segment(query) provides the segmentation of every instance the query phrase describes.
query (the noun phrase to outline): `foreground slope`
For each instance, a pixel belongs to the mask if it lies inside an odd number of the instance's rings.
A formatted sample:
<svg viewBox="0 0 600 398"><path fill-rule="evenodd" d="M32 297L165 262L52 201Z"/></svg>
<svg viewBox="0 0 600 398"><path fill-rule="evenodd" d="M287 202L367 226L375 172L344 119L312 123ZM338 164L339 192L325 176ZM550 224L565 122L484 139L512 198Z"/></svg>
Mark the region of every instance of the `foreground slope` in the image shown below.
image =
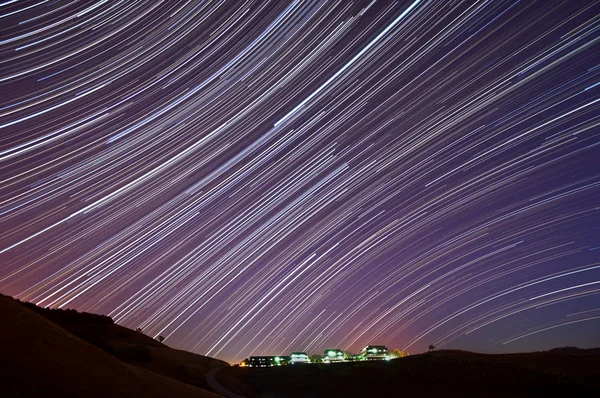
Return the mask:
<svg viewBox="0 0 600 398"><path fill-rule="evenodd" d="M161 397L217 397L217 395L137 367L126 364L98 348L80 339L49 320L7 297L0 297L0 319L3 326L0 335L0 356L2 360L2 383L0 383L0 397L138 397L142 398Z"/></svg>
<svg viewBox="0 0 600 398"><path fill-rule="evenodd" d="M67 310L42 308L30 303L18 302L22 305L58 325L72 334L114 356L122 361L183 382L198 387L210 390L205 377L211 369L230 366L226 362L213 358L171 348L140 332L115 324L111 318L106 316Z"/></svg>
<svg viewBox="0 0 600 398"><path fill-rule="evenodd" d="M329 398L342 397L434 397L445 396L476 397L509 397L568 396L596 396L600 389L600 355L592 352L588 355L575 355L549 352L503 355L488 355L457 351L442 351L411 356L390 361L356 362L352 363L298 365L270 368L229 368L220 370L217 375L219 382L228 389L249 397L302 397L325 396Z"/></svg>

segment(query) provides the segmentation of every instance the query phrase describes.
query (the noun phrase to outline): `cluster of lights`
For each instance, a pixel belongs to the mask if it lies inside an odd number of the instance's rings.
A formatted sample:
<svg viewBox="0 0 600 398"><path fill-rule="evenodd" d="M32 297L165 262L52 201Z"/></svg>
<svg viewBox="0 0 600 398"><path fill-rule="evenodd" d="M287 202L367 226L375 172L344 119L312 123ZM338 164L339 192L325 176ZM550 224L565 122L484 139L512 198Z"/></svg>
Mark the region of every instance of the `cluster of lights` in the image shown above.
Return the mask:
<svg viewBox="0 0 600 398"><path fill-rule="evenodd" d="M326 363L353 361L380 360L390 360L392 357L388 355L388 349L384 346L367 346L362 350L360 355L347 359L342 350L338 349L326 349L322 361ZM299 363L310 363L312 362L306 353L302 352L294 352L289 357L279 356L251 357L249 361L244 361L239 365L242 367L268 367ZM314 362L321 362L319 360Z"/></svg>
<svg viewBox="0 0 600 398"><path fill-rule="evenodd" d="M326 354L322 361L325 363L338 362L342 362L345 361L344 355L342 351L337 349L332 349L334 350L326 350L325 353Z"/></svg>

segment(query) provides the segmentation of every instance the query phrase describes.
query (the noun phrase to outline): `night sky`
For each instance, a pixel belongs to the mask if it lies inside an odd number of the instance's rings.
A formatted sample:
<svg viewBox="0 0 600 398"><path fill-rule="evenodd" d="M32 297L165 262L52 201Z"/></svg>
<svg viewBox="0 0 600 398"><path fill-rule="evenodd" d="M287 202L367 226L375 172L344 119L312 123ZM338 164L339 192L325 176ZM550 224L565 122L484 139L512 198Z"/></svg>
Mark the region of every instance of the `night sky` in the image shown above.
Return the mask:
<svg viewBox="0 0 600 398"><path fill-rule="evenodd" d="M165 338L167 345L236 362L252 354L318 353L333 347L356 352L366 344L382 344L416 353L434 346L488 352L530 351L568 345L600 346L600 1L556 1L382 1L4 1L0 4L0 292L41 305L107 314L120 324Z"/></svg>

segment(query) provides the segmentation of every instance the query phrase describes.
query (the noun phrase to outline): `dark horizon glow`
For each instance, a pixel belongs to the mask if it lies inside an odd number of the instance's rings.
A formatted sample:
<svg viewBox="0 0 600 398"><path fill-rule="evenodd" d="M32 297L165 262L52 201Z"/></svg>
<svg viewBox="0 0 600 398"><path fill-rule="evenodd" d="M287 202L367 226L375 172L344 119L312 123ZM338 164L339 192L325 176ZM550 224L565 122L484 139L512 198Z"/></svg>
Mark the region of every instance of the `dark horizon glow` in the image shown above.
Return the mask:
<svg viewBox="0 0 600 398"><path fill-rule="evenodd" d="M356 352L371 343L416 353L430 346L489 352L531 351L567 345L600 346L600 3L596 1L246 1L68 2L0 2L0 292L41 305L107 314L120 324L154 336L163 335L171 346L235 362L251 355L285 354L296 350L321 354L326 347Z"/></svg>

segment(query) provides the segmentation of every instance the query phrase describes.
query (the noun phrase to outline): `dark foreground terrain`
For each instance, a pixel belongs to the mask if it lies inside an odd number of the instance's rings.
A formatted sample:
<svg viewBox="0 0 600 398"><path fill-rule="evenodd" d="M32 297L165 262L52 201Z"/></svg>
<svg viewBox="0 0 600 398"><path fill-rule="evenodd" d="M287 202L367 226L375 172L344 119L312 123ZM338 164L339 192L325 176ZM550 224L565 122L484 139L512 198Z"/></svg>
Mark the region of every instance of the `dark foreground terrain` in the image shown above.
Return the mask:
<svg viewBox="0 0 600 398"><path fill-rule="evenodd" d="M219 382L230 390L249 397L426 397L585 397L600 396L600 354L595 350L566 349L547 352L503 355L489 355L458 351L440 351L381 362L361 362L333 364L295 365L285 367L265 368L244 368L234 367L220 370L217 375Z"/></svg>
<svg viewBox="0 0 600 398"><path fill-rule="evenodd" d="M211 368L227 366L226 362L178 350L174 350L143 334L117 325L108 317L72 311L42 309L31 304L18 302L7 296L0 296L0 321L2 325L0 332L0 397L83 397L87 398L114 397L138 397L142 398L163 397L218 397L202 388L208 388L204 376Z"/></svg>
<svg viewBox="0 0 600 398"><path fill-rule="evenodd" d="M157 397L216 397L206 382L205 375L215 368L217 381L226 388L248 398L303 397L520 397L547 396L584 397L600 396L600 350L556 349L548 352L502 355L489 355L458 351L440 351L388 361L309 365L298 365L270 368L248 368L230 367L223 361L171 348L141 333L116 325L109 317L66 310L44 309L0 295L0 397L83 397L87 398L120 397L152 398Z"/></svg>

